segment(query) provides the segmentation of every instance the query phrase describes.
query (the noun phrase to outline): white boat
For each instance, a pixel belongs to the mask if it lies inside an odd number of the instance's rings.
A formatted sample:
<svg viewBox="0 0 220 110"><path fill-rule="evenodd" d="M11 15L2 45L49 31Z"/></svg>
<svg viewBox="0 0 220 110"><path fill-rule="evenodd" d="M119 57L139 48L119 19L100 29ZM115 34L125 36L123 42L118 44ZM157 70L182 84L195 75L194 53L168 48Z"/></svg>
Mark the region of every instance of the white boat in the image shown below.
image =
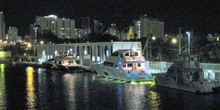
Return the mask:
<svg viewBox="0 0 220 110"><path fill-rule="evenodd" d="M156 86L162 86L170 88L188 91L198 93L211 93L218 89L220 86L219 81L213 80L205 79L203 70L199 67L199 65L198 60L196 55L191 55L183 54L178 56L178 60L168 69L166 73L161 73L155 74L155 80Z"/></svg>
<svg viewBox="0 0 220 110"><path fill-rule="evenodd" d="M98 76L114 79L123 80L121 81L131 82L135 81L136 82L153 81L153 78L151 74L147 71L146 64L147 63L141 53L141 51L137 51L130 49L125 49L121 50L118 50L116 51L103 62L105 63L93 65L95 70L98 74Z"/></svg>
<svg viewBox="0 0 220 110"><path fill-rule="evenodd" d="M55 64L57 63L55 63L58 58L56 57L54 58L49 59L42 63L43 67L47 69L58 69L58 68Z"/></svg>
<svg viewBox="0 0 220 110"><path fill-rule="evenodd" d="M67 72L71 72L80 71L81 69L80 70L80 65L79 61L75 56L71 55L62 55L64 56L59 56L48 60L42 63L43 64L43 68L44 67L47 69L58 70Z"/></svg>

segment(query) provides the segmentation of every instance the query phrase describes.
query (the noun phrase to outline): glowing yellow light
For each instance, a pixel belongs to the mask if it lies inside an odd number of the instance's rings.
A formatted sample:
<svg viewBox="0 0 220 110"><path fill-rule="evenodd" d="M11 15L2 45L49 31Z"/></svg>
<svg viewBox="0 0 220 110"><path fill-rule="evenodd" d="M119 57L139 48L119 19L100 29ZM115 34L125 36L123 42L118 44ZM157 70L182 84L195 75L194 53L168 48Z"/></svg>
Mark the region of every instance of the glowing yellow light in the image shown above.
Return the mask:
<svg viewBox="0 0 220 110"><path fill-rule="evenodd" d="M170 41L174 44L178 43L177 42L177 39L175 38L174 38Z"/></svg>
<svg viewBox="0 0 220 110"><path fill-rule="evenodd" d="M151 86L155 85L155 82L153 81L146 81L144 82L132 82L129 84L142 84L151 85Z"/></svg>
<svg viewBox="0 0 220 110"><path fill-rule="evenodd" d="M0 51L0 58L3 58L11 56L11 52Z"/></svg>
<svg viewBox="0 0 220 110"><path fill-rule="evenodd" d="M156 37L154 36L153 35L152 40L156 40Z"/></svg>
<svg viewBox="0 0 220 110"><path fill-rule="evenodd" d="M5 84L5 64L1 64L0 67L0 100L2 101L1 104L5 104L5 101L3 100L6 100L6 93L5 89L6 91L5 87L6 89Z"/></svg>
<svg viewBox="0 0 220 110"><path fill-rule="evenodd" d="M29 49L31 47L31 43L28 43L27 46Z"/></svg>
<svg viewBox="0 0 220 110"><path fill-rule="evenodd" d="M43 45L44 43L44 41L40 41L40 44Z"/></svg>
<svg viewBox="0 0 220 110"><path fill-rule="evenodd" d="M27 78L27 104L29 107L30 108L34 108L35 106L35 96L36 92L35 94L34 82L34 78L33 80L34 76L34 71L33 67L28 67L26 68Z"/></svg>
<svg viewBox="0 0 220 110"><path fill-rule="evenodd" d="M156 106L154 107L158 108L158 105L157 104L159 103L158 94L156 92L152 91L150 91L149 94L149 99L151 107L152 106Z"/></svg>

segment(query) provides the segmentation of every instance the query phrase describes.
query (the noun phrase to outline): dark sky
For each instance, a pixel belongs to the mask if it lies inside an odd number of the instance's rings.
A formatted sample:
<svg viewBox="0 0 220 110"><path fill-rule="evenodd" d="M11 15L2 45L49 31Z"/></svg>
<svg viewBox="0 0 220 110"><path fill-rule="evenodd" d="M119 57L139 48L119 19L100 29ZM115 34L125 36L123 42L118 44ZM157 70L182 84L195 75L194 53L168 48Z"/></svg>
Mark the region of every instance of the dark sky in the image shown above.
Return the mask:
<svg viewBox="0 0 220 110"><path fill-rule="evenodd" d="M81 17L88 16L92 19L96 19L101 21L105 26L109 26L111 22L112 23L116 23L119 29L122 29L131 24L131 23L134 18L137 19L141 15L147 14L147 16L156 18L160 20L165 22L165 33L170 33L174 32L177 33L177 27L183 27L186 29L193 29L195 34L200 35L205 35L209 33L220 33L220 0L0 0L0 11L4 12L7 27L10 26L15 26L19 28L19 34L24 35L29 33L29 24L34 23L35 17L38 16L45 16L51 14L56 14L60 18L68 18L76 20L76 27L80 27L81 21Z"/></svg>

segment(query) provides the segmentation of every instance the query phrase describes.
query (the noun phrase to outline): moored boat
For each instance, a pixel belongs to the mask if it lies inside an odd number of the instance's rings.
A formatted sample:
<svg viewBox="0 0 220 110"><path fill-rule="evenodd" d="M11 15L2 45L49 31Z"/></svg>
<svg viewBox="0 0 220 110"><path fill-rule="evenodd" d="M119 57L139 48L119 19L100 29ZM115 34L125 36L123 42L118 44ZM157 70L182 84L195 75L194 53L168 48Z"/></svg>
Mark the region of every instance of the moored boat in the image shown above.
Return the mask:
<svg viewBox="0 0 220 110"><path fill-rule="evenodd" d="M53 58L52 58L42 63L44 68L53 70L57 70L61 71L70 72L80 71L81 70L80 67L79 60L75 57L71 55L62 55L64 56L60 56Z"/></svg>
<svg viewBox="0 0 220 110"><path fill-rule="evenodd" d="M138 82L153 81L153 78L151 74L147 69L146 65L147 63L141 53L141 51L139 51L131 49L124 49L122 50L118 50L116 51L110 56L101 64L98 64L94 65L94 68L96 72L97 72L99 76L108 78L120 80L128 82Z"/></svg>
<svg viewBox="0 0 220 110"><path fill-rule="evenodd" d="M217 80L211 80L204 77L204 73L202 69L199 67L199 63L196 55L195 55L182 54L178 56L178 60L168 69L166 73L161 73L155 74L155 78L156 86L162 86L170 88L188 91L198 93L211 93L216 91L220 86L220 82Z"/></svg>

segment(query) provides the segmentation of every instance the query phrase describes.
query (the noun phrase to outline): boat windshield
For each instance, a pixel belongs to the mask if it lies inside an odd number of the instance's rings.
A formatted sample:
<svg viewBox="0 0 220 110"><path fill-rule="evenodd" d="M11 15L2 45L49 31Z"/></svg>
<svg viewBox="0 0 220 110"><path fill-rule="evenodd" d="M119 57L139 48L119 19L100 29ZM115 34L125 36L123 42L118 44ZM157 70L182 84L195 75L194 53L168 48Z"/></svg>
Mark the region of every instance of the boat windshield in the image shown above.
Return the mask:
<svg viewBox="0 0 220 110"><path fill-rule="evenodd" d="M117 67L117 65L111 62L106 62L106 61L102 64L105 66Z"/></svg>
<svg viewBox="0 0 220 110"><path fill-rule="evenodd" d="M114 56L118 56L120 54L117 52L115 52L111 55Z"/></svg>

